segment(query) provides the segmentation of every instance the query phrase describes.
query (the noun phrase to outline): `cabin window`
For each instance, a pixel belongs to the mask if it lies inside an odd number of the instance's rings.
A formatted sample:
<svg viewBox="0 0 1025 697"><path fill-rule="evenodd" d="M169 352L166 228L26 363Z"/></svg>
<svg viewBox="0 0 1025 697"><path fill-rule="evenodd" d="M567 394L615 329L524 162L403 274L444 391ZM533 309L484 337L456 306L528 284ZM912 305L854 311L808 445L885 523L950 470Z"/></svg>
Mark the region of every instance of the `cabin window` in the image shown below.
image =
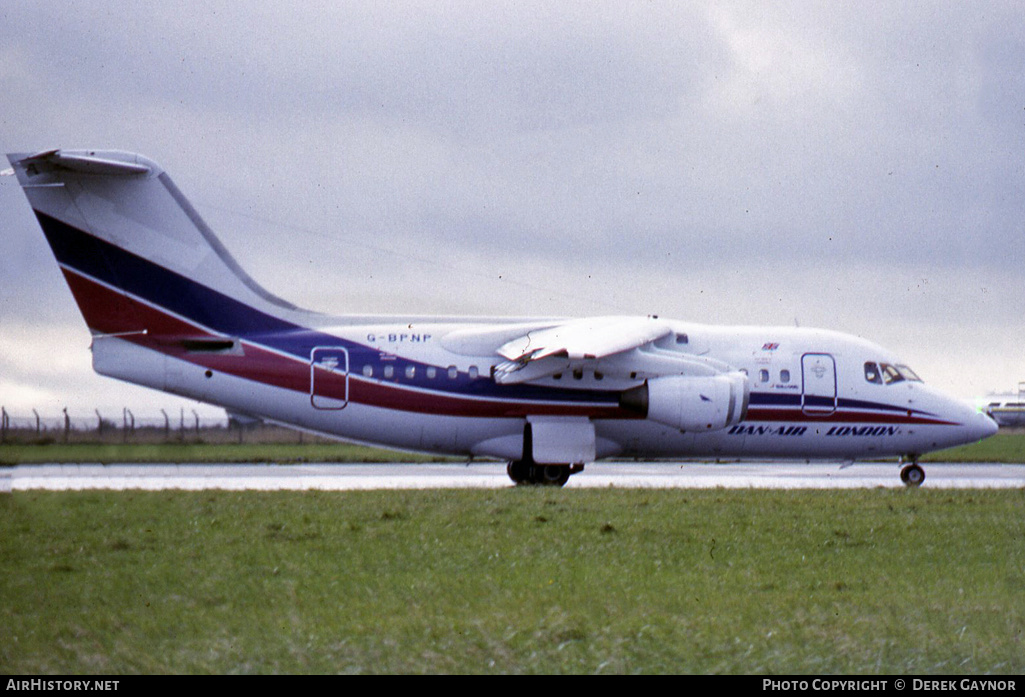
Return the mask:
<svg viewBox="0 0 1025 697"><path fill-rule="evenodd" d="M579 368L574 370L573 371L573 378L576 380L581 380L583 377L583 370Z"/></svg>
<svg viewBox="0 0 1025 697"><path fill-rule="evenodd" d="M394 374L394 366L390 365L386 365L383 370L384 378L389 379L393 378Z"/></svg>
<svg viewBox="0 0 1025 697"><path fill-rule="evenodd" d="M447 373L450 380L451 379L456 379L458 376L458 371L456 366L449 366Z"/></svg>
<svg viewBox="0 0 1025 697"><path fill-rule="evenodd" d="M864 365L864 373L866 381L873 384L882 384L883 381L877 364L873 362L866 362Z"/></svg>
<svg viewBox="0 0 1025 697"><path fill-rule="evenodd" d="M769 371L765 369L761 369L759 372L759 376L760 382L765 383L769 382Z"/></svg>
<svg viewBox="0 0 1025 697"><path fill-rule="evenodd" d="M405 368L405 377L408 379L415 379L416 369L415 365L410 365Z"/></svg>
<svg viewBox="0 0 1025 697"><path fill-rule="evenodd" d="M470 365L468 372L469 378L473 380L477 379L479 375L479 371L477 365Z"/></svg>
<svg viewBox="0 0 1025 697"><path fill-rule="evenodd" d="M791 376L790 371L786 369L780 370L780 381L785 384L790 382Z"/></svg>
<svg viewBox="0 0 1025 697"><path fill-rule="evenodd" d="M369 364L363 366L362 373L365 377L373 377L373 366Z"/></svg>
<svg viewBox="0 0 1025 697"><path fill-rule="evenodd" d="M426 377L429 379L435 379L437 372L435 367L431 366L426 369Z"/></svg>
<svg viewBox="0 0 1025 697"><path fill-rule="evenodd" d="M552 378L555 380L561 380L562 376L562 373L556 373L552 375Z"/></svg>
<svg viewBox="0 0 1025 697"><path fill-rule="evenodd" d="M595 371L594 374L594 378L596 381L600 381L604 379L604 375L603 373L599 371Z"/></svg>

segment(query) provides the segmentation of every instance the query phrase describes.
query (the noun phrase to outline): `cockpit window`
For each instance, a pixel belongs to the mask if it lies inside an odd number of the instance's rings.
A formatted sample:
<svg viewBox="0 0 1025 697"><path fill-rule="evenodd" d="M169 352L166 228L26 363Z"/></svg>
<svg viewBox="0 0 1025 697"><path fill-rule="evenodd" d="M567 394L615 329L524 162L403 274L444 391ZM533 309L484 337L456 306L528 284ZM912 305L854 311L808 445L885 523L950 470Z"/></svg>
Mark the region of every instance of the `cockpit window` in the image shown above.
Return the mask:
<svg viewBox="0 0 1025 697"><path fill-rule="evenodd" d="M922 382L921 378L909 367L903 364L897 365L882 363L877 363L869 361L864 363L864 373L866 381L873 384L884 384L889 385L904 381L917 382Z"/></svg>
<svg viewBox="0 0 1025 697"><path fill-rule="evenodd" d="M906 380L917 382L922 382L921 378L907 365L898 365L897 368Z"/></svg>
<svg viewBox="0 0 1025 697"><path fill-rule="evenodd" d="M900 365L880 364L883 380L885 384L891 384L903 381L921 382L921 380L914 371L905 365Z"/></svg>
<svg viewBox="0 0 1025 697"><path fill-rule="evenodd" d="M882 364L881 369L882 367L883 379L885 384L891 384L905 380L896 367L888 364Z"/></svg>

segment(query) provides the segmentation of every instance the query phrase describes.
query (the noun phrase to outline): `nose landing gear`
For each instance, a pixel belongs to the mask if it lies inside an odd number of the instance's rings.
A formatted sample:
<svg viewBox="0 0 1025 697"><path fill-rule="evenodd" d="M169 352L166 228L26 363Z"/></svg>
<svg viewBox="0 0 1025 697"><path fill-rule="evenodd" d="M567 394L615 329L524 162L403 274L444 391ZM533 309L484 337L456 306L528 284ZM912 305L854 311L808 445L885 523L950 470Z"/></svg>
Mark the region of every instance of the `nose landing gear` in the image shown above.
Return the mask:
<svg viewBox="0 0 1025 697"><path fill-rule="evenodd" d="M571 475L581 472L584 468L584 464L539 464L526 460L511 461L507 466L507 472L511 480L518 485L564 486Z"/></svg>
<svg viewBox="0 0 1025 697"><path fill-rule="evenodd" d="M901 468L900 475L901 480L907 487L918 487L925 481L925 472L918 463L916 454L908 457L912 461Z"/></svg>

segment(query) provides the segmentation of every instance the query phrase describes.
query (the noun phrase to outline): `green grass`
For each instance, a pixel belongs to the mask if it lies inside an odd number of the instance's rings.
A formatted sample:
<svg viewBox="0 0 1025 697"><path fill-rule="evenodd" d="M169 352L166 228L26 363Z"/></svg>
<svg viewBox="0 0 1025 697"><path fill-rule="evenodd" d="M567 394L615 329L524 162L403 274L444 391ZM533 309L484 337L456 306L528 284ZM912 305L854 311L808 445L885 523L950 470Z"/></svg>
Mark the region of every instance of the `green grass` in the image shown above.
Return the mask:
<svg viewBox="0 0 1025 697"><path fill-rule="evenodd" d="M973 444L958 447L932 453L922 458L922 461L943 462L983 462L1006 463L1025 463L1025 433L1020 430L1014 431L1002 431L991 437Z"/></svg>
<svg viewBox="0 0 1025 697"><path fill-rule="evenodd" d="M423 462L452 460L447 458L390 451L342 443L130 443L123 444L85 443L48 443L44 444L8 443L0 445L0 465L43 463L87 463L212 462L221 463L246 462L289 463L312 462ZM923 457L921 461L1025 463L1025 431L1000 433L979 443L937 452Z"/></svg>
<svg viewBox="0 0 1025 697"><path fill-rule="evenodd" d="M280 463L325 462L420 462L443 461L447 458L390 451L342 443L319 443L307 444L285 443L212 443L148 443L138 444L70 443L26 444L0 444L0 465L51 463L152 463L181 462L208 463Z"/></svg>
<svg viewBox="0 0 1025 697"><path fill-rule="evenodd" d="M308 492L30 492L0 495L0 672L11 674L76 673L774 673L940 674L1021 673L1025 668L1025 490L932 491L883 489L850 491L664 490L561 490L512 488L493 491Z"/></svg>

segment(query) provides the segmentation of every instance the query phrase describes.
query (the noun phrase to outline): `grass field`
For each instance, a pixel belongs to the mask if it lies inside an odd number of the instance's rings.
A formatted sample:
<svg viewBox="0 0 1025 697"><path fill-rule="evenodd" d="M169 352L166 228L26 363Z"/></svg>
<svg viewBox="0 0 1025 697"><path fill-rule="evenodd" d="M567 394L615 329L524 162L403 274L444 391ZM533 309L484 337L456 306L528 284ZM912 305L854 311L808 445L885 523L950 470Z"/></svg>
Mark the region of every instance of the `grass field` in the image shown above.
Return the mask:
<svg viewBox="0 0 1025 697"><path fill-rule="evenodd" d="M489 491L313 492L25 492L0 496L0 672L11 674L70 673L698 673L1019 674L1025 670L1025 490L696 491L508 489Z"/></svg>
<svg viewBox="0 0 1025 697"><path fill-rule="evenodd" d="M43 463L81 463L214 462L221 463L244 462L292 463L308 462L417 462L442 461L446 458L396 452L335 442L305 443L55 443L36 444L24 442L0 444L0 465ZM930 454L921 461L1025 463L1025 432L1019 430L1002 432L983 442Z"/></svg>
<svg viewBox="0 0 1025 697"><path fill-rule="evenodd" d="M246 444L224 443L112 443L60 443L36 444L18 443L0 445L0 465L47 463L192 463L277 463L283 464L313 462L420 462L443 461L447 458L409 453L403 453L344 443L262 443Z"/></svg>
<svg viewBox="0 0 1025 697"><path fill-rule="evenodd" d="M922 458L922 462L988 462L1011 463L1025 463L1025 431L1018 429L1013 430L1003 430L991 437L973 444L953 448L928 454Z"/></svg>

